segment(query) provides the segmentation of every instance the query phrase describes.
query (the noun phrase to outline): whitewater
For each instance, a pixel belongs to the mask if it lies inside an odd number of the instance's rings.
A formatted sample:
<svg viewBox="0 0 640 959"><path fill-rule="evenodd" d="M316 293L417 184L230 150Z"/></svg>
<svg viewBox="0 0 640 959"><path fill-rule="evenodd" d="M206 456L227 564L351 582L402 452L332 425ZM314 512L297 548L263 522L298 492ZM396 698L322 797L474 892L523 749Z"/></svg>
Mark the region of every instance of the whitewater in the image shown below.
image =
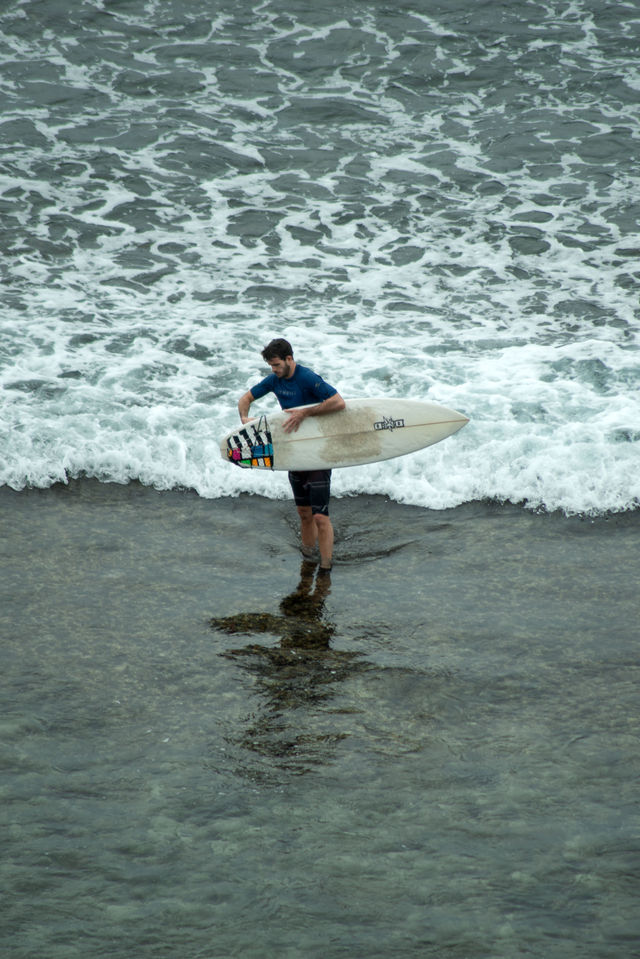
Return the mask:
<svg viewBox="0 0 640 959"><path fill-rule="evenodd" d="M286 477L233 469L220 458L217 441L237 420L237 398L266 373L259 351L275 335L291 340L298 361L317 370L347 398L379 395L426 399L458 409L471 419L463 432L430 449L385 463L334 471L334 494L380 493L398 502L440 510L480 499L524 505L530 509L594 516L637 508L640 501L639 280L640 19L635 3L529 3L519 9L422 2L395 11L374 3L308 10L302 4L199 2L85 2L72 10L21 0L0 12L1 116L0 483L18 490L88 477L121 484L136 480L159 489L188 488L209 499L249 492L275 498L290 496ZM260 413L276 407L265 397Z"/></svg>

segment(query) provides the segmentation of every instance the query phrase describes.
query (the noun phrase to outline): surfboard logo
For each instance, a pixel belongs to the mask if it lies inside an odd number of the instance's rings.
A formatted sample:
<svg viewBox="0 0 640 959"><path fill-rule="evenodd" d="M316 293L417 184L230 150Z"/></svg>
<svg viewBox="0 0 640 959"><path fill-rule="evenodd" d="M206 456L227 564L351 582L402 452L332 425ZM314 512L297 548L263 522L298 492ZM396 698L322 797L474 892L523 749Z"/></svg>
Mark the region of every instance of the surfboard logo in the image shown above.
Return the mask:
<svg viewBox="0 0 640 959"><path fill-rule="evenodd" d="M380 421L374 422L374 430L388 430L392 431L396 429L402 428L405 426L405 422L404 418L396 419L389 417L385 417Z"/></svg>
<svg viewBox="0 0 640 959"><path fill-rule="evenodd" d="M243 468L268 468L273 469L273 447L271 434L266 419L262 416L257 424L248 424L236 433L229 437L227 441L227 457L229 461Z"/></svg>

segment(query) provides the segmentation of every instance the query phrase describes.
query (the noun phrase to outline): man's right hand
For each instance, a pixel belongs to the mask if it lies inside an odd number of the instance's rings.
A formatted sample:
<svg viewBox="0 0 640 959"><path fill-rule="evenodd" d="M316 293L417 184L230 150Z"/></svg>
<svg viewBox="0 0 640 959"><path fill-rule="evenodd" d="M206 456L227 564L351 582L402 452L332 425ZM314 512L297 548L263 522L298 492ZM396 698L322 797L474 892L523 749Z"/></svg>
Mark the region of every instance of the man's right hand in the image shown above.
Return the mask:
<svg viewBox="0 0 640 959"><path fill-rule="evenodd" d="M249 410L250 406L254 399L250 390L240 398L238 405L238 409L241 421L244 425L245 424L254 417L250 417Z"/></svg>

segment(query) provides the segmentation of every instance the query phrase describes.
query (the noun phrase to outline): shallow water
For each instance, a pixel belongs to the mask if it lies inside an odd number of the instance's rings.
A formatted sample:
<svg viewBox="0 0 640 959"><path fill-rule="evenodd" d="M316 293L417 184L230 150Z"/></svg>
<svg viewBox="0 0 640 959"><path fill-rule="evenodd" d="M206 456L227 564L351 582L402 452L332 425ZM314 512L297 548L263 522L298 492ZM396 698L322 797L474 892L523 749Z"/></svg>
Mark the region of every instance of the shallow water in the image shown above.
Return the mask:
<svg viewBox="0 0 640 959"><path fill-rule="evenodd" d="M207 502L192 494L83 483L48 491L0 492L4 532L2 547L2 805L5 828L3 938L8 956L322 956L592 957L632 955L638 938L638 774L637 637L638 513L586 522L482 504L435 513L368 496L335 502L336 566L324 581L300 559L291 505L250 497Z"/></svg>

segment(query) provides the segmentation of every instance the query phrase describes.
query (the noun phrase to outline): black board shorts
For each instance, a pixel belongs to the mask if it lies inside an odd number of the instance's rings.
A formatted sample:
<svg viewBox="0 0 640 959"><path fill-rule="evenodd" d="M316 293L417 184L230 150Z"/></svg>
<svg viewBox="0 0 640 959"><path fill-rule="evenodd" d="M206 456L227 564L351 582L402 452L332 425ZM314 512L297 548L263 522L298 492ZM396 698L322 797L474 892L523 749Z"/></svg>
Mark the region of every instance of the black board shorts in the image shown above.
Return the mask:
<svg viewBox="0 0 640 959"><path fill-rule="evenodd" d="M313 471L292 471L288 473L289 479L292 489L296 506L310 506L313 514L329 515L329 509L331 470L315 470Z"/></svg>

